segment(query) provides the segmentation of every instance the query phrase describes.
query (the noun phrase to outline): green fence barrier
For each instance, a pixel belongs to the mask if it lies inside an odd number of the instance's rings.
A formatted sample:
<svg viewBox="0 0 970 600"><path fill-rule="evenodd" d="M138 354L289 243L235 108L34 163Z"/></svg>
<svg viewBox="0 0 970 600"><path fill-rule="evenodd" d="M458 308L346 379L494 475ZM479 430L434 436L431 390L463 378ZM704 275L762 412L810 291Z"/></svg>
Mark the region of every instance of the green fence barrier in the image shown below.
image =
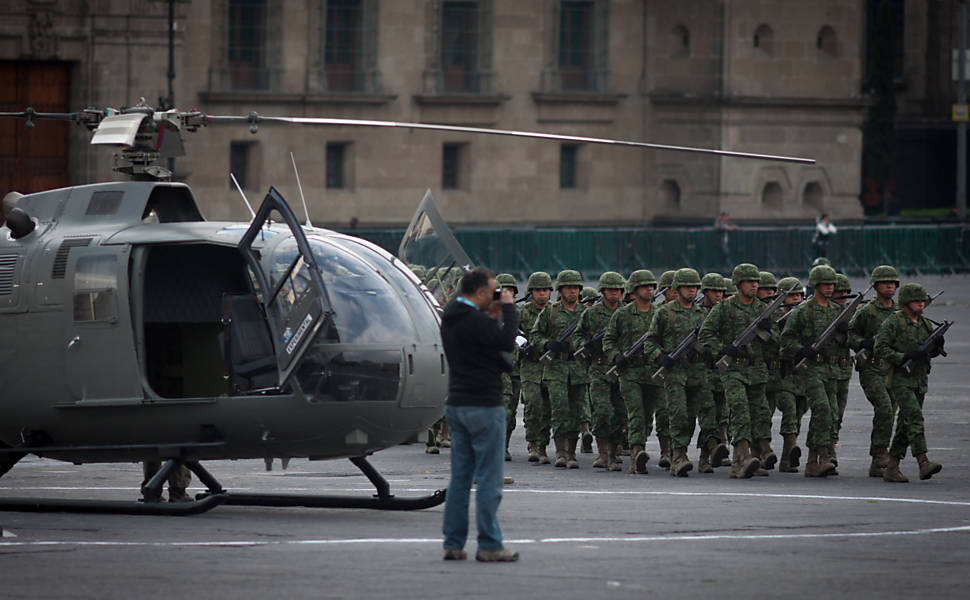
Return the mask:
<svg viewBox="0 0 970 600"><path fill-rule="evenodd" d="M721 233L710 228L457 228L454 234L475 263L487 266L497 272L510 272L522 280L538 269L554 274L565 268L579 269L587 279L596 279L603 271L614 270L626 275L638 268L651 268L658 275L665 269L690 266L702 273L714 271L727 275L738 262L750 262L779 276L790 275L804 278L815 257L811 242L814 232L812 227L750 227L728 232L728 258L723 255ZM970 272L970 237L967 226L957 224L888 226L842 226L830 240L827 255L837 269L855 276L867 274L876 265L890 264L906 274ZM347 232L370 240L396 254L404 229L359 229Z"/></svg>

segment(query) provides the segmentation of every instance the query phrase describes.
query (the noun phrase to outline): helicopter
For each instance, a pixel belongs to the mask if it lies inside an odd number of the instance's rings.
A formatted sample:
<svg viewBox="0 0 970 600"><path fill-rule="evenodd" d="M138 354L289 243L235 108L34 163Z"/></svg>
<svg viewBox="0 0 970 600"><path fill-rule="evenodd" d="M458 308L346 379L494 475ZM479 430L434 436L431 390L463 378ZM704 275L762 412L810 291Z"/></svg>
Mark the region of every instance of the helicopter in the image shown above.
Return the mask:
<svg viewBox="0 0 970 600"><path fill-rule="evenodd" d="M162 461L162 468L145 484L141 501L0 498L0 510L184 515L201 513L222 504L412 510L443 503L444 490L419 498L397 498L366 456L409 440L440 418L447 393L447 367L439 332L441 303L449 297L446 288L472 263L438 212L429 189L404 234L397 256L366 240L310 225L309 212L303 225L279 191L272 186L248 223L206 221L189 186L174 181L158 160L184 154L182 133L218 124L245 124L255 133L261 124L341 125L442 130L576 141L798 162L811 159L539 133L428 124L298 117L220 116L137 105L126 109L87 109L74 113L0 113L0 118L69 120L92 130L91 145L118 146L114 169L131 177L130 181L98 183L4 197L0 249L0 378L5 388L0 404L0 477L28 454L73 463ZM375 497L237 493L223 488L201 461L270 458L350 459L376 487ZM178 467L185 466L208 488L192 502L160 503L164 480ZM413 265L425 266L423 278L414 274Z"/></svg>

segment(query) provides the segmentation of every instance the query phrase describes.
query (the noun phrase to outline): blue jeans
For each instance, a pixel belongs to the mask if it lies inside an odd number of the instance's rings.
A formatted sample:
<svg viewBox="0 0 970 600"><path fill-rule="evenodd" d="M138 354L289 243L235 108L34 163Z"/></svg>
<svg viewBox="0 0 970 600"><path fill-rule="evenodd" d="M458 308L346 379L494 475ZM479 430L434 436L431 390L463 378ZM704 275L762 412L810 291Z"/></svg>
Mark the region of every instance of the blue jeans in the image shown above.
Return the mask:
<svg viewBox="0 0 970 600"><path fill-rule="evenodd" d="M506 428L506 415L504 406L485 407L477 406L446 406L446 417L451 433L451 479L447 490L443 522L444 548L463 548L468 537L468 512L471 486L474 478L477 482L476 509L476 522L478 533L478 549L490 551L502 549L502 537L497 518L497 511L501 500L504 475L504 439Z"/></svg>

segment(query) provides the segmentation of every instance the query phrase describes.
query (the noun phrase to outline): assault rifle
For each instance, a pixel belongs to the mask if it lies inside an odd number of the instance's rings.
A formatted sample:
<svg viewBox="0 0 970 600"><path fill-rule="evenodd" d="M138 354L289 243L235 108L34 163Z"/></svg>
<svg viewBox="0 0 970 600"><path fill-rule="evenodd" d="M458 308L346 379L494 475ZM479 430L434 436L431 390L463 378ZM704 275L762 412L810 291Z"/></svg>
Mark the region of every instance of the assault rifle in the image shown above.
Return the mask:
<svg viewBox="0 0 970 600"><path fill-rule="evenodd" d="M944 320L917 348L917 352L924 352L928 354L933 347L937 345L937 340L941 340L946 331L953 325L953 322ZM912 375L916 362L913 358L904 361L901 367L908 375ZM939 354L943 356L947 356L946 352L940 347Z"/></svg>
<svg viewBox="0 0 970 600"><path fill-rule="evenodd" d="M871 284L866 290L855 297L851 303L846 304L836 319L832 321L815 342L811 345L811 349L817 354L829 341L835 334L840 323L845 322L851 317L854 311L872 288ZM803 357L795 366L796 370L802 371L806 369L809 361L808 357Z"/></svg>
<svg viewBox="0 0 970 600"><path fill-rule="evenodd" d="M797 307L807 302L807 299L803 299L802 301L794 305L793 305L791 309L776 320L775 323L780 326L783 327L787 320Z"/></svg>
<svg viewBox="0 0 970 600"><path fill-rule="evenodd" d="M865 363L869 361L871 357L871 352L867 348L863 348L856 352L855 355L856 361L859 363ZM926 301L924 305L924 309L932 303L932 301L944 293L944 291L941 291L933 296L929 297Z"/></svg>
<svg viewBox="0 0 970 600"><path fill-rule="evenodd" d="M678 361L687 354L689 350L693 349L697 343L700 325L695 328L669 353L669 357L675 361ZM658 370L652 375L652 379L663 381L665 378L666 367L660 366Z"/></svg>
<svg viewBox="0 0 970 600"><path fill-rule="evenodd" d="M770 338L770 330L763 329L763 323L771 323L770 319L772 315L783 302L787 293L796 288L792 287L788 292L782 293L776 294L775 298L762 313L747 326L736 339L729 344L731 348L738 349L749 344L756 336L765 341ZM730 356L724 353L716 363L717 367L722 370L729 368L734 359Z"/></svg>
<svg viewBox="0 0 970 600"><path fill-rule="evenodd" d="M669 288L669 286L661 288L655 293L655 294L653 298L653 302L655 302L664 295L664 294Z"/></svg>
<svg viewBox="0 0 970 600"><path fill-rule="evenodd" d="M930 305L935 299L944 293L942 290L933 296L928 297L924 305L924 309Z"/></svg>
<svg viewBox="0 0 970 600"><path fill-rule="evenodd" d="M642 350L643 345L646 340L648 331L636 340L632 345L619 355L628 360L629 358ZM618 366L614 365L607 371L606 375L615 375L618 371Z"/></svg>
<svg viewBox="0 0 970 600"><path fill-rule="evenodd" d="M579 323L579 318L578 318L558 336L555 341L559 343L565 342L575 331L578 327ZM547 351L540 357L539 362L545 365L551 363L553 359L553 351Z"/></svg>
<svg viewBox="0 0 970 600"><path fill-rule="evenodd" d="M605 335L608 325L595 334L580 347L573 355L574 358L581 359L586 359L586 348L594 345L602 340Z"/></svg>

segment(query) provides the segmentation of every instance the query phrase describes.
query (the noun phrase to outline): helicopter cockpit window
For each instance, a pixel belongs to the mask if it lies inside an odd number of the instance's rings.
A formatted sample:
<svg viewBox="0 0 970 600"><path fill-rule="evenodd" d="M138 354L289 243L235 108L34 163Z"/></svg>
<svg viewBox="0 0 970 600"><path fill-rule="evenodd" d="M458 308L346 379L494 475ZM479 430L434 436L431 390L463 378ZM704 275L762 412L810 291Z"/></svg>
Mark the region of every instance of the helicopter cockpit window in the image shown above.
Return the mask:
<svg viewBox="0 0 970 600"><path fill-rule="evenodd" d="M399 258L409 265L414 273L419 276L441 305L452 299L457 293L458 283L462 274L473 265L438 212L429 191L425 196L414 218L406 231L399 250Z"/></svg>
<svg viewBox="0 0 970 600"><path fill-rule="evenodd" d="M413 323L397 292L373 267L354 254L326 240L311 238L309 242L336 315L335 323L340 343L347 344L393 343L402 344L413 340L415 335ZM282 284L277 303L285 315L308 287L309 275L305 271L308 267L297 255L296 241L291 239L282 242L273 250L271 284L275 286L290 271L289 281ZM294 259L296 263L291 270Z"/></svg>
<svg viewBox="0 0 970 600"><path fill-rule="evenodd" d="M115 322L117 318L117 258L112 255L82 257L77 260L74 279L74 322Z"/></svg>

